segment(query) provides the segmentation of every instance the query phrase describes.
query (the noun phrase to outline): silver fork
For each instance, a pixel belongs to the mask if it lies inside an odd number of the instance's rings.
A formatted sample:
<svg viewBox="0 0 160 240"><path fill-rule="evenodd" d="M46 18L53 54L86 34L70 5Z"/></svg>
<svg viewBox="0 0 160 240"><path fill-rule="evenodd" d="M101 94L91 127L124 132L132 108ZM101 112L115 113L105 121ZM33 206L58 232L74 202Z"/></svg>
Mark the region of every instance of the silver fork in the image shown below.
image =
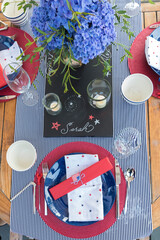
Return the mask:
<svg viewBox="0 0 160 240"><path fill-rule="evenodd" d="M46 161L45 163L42 163L42 170L43 176L44 182L49 171L48 165ZM47 215L48 214L47 211L47 204L45 199L44 198L44 202L45 206L44 204L45 208L44 214Z"/></svg>

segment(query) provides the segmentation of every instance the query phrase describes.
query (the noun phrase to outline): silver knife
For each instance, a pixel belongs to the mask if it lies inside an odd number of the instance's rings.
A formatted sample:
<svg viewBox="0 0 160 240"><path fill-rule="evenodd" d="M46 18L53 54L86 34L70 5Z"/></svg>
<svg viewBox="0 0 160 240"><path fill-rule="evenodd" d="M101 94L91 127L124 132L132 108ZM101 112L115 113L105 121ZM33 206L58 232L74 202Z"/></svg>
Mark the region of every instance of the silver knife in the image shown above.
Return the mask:
<svg viewBox="0 0 160 240"><path fill-rule="evenodd" d="M115 159L115 169L116 183L116 218L119 219L120 215L120 208L119 193L119 185L121 182L120 168L119 165L118 161Z"/></svg>
<svg viewBox="0 0 160 240"><path fill-rule="evenodd" d="M153 29L155 29L159 27L160 27L160 23L156 24L158 23L152 25L148 28Z"/></svg>
<svg viewBox="0 0 160 240"><path fill-rule="evenodd" d="M4 96L0 95L0 100L10 100L17 97L16 95L8 95Z"/></svg>

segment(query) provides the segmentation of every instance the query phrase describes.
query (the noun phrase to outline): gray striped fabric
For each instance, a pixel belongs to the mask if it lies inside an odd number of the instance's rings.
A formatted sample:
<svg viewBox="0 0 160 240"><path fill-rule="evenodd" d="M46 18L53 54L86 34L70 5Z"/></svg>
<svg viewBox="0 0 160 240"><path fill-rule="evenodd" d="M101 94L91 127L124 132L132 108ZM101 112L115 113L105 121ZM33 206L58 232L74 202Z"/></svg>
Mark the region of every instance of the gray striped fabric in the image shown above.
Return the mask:
<svg viewBox="0 0 160 240"><path fill-rule="evenodd" d="M139 151L125 160L121 160L119 161L123 171L124 171L129 167L134 167L136 170L136 178L131 185L131 189L129 197L128 207L128 211L126 215L122 214L119 220L109 229L105 232L97 236L89 239L96 240L131 240L147 236L151 233L152 229L151 208L151 201L147 153L146 134L145 106L144 104L137 106L130 105L123 100L120 91L120 87L123 80L129 73L127 63L127 59L121 64L119 59L123 55L123 51L120 48L117 52L113 47L113 103L114 137L122 128L132 126L138 129L142 134L142 145ZM77 141L88 141L99 145L112 152L113 138L93 138L89 137L83 138L74 137L62 138L43 138L43 108L41 100L44 95L45 87L45 80L39 74L37 77L38 82L36 84L39 95L39 103L34 107L28 107L23 104L20 96L17 100L15 132L15 141L17 140L24 139L29 141L36 147L38 155L37 161L31 169L25 172L17 172L13 171L12 178L12 197L20 190L28 183L33 180L35 172L39 164L48 152L60 145L68 142ZM71 239L58 234L47 226L40 217L39 214L33 215L32 202L32 189L28 188L25 192L12 202L11 209L11 230L40 240L64 240ZM131 19L132 30L136 27L135 34L137 35L141 30L141 13L140 15ZM128 45L130 44L125 35L117 28L118 41ZM120 4L121 10L127 1L122 0ZM31 33L28 25L26 25L24 30ZM41 64L42 69L44 72L44 63Z"/></svg>

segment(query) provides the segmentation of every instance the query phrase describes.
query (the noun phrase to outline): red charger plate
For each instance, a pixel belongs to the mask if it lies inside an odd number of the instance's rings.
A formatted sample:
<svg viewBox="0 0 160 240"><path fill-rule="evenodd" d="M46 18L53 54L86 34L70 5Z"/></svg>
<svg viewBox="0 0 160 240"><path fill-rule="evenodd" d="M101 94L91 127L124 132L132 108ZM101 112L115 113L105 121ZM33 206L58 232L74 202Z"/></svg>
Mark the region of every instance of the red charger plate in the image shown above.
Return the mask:
<svg viewBox="0 0 160 240"><path fill-rule="evenodd" d="M158 83L159 75L153 71L151 67L148 64L145 55L145 43L146 37L150 35L155 29L150 29L149 27L151 26L149 26L142 31L139 34L135 39L132 44L130 51L133 57L133 59L128 58L128 63L129 69L131 74L138 73L144 74L150 78L154 86L154 88L152 96L157 97L155 98L160 98L160 91L158 87ZM158 23L160 23L159 21ZM153 23L152 25L154 25Z"/></svg>
<svg viewBox="0 0 160 240"><path fill-rule="evenodd" d="M7 30L4 30L0 32L0 35L9 36L16 35L15 40L16 41L17 41L20 47L24 50L27 48L25 46L28 41L27 40L25 37L26 36L30 41L34 41L34 39L26 32L18 28L9 27ZM31 82L33 82L37 75L39 67L40 62L36 60L40 59L39 58L39 54L37 54L37 55L33 61L33 63L30 63L29 59L23 63L23 67L28 74L31 80ZM0 95L14 95L18 96L20 94L13 92L9 87L3 88L5 89L0 90ZM25 55L29 54L33 55L35 53L31 52L37 47L36 43L34 43L25 51ZM5 81L1 81L0 86L1 87L3 87L5 85ZM9 101L7 100L0 100L0 102L5 101Z"/></svg>
<svg viewBox="0 0 160 240"><path fill-rule="evenodd" d="M87 238L92 237L98 235L102 233L111 227L116 221L116 205L115 201L109 213L104 217L104 220L85 226L78 226L70 225L60 220L48 209L48 214L46 217L44 214L44 182L45 181L41 180L40 189L41 197L40 195L41 210L39 210L39 202L38 193L39 195L38 183L36 189L36 208L40 216L45 223L51 228L57 232L65 236L72 238ZM87 142L69 142L71 143L64 144L56 148L47 155L42 161L37 169L34 180L37 184L37 180L36 173L42 173L42 163L47 162L50 169L53 164L59 159L65 155L76 152L82 152L88 154L98 154L100 160L107 156L114 167L115 165L115 160L113 156L110 152L103 148L95 144ZM120 191L120 212L122 213L125 204L126 192L126 183L124 175L121 169L121 183L119 187ZM111 171L115 178L115 166Z"/></svg>

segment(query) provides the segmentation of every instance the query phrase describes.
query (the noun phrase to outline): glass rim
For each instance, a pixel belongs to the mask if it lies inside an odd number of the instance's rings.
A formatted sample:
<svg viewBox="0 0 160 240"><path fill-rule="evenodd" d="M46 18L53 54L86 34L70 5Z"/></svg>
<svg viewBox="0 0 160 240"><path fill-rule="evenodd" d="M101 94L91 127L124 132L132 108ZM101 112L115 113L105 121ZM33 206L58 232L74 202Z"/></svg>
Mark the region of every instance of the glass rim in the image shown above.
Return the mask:
<svg viewBox="0 0 160 240"><path fill-rule="evenodd" d="M4 67L3 71L10 65L14 65L12 64L17 65L20 67L21 67L23 66L16 62L12 62L10 63L9 63ZM17 70L16 68L15 70Z"/></svg>
<svg viewBox="0 0 160 240"><path fill-rule="evenodd" d="M3 72L3 77L6 79L4 80L8 82L8 78L5 77L7 76L16 72L16 71L12 72L13 73L7 74L5 73L6 69L9 65L14 64L18 66L18 68L14 70L17 70L18 71L19 68L23 66L21 65L16 62L12 62L10 63L9 63L4 67ZM23 69L27 74L29 78L30 78L27 72ZM11 66L10 69L12 69Z"/></svg>
<svg viewBox="0 0 160 240"><path fill-rule="evenodd" d="M99 102L104 100L108 98L111 94L111 85L107 79L100 79L96 78L92 80L92 82L91 80L87 86L87 94L90 99L94 101ZM109 86L109 92L107 96L103 96L105 97L102 99L96 99L90 96L89 93L89 87L91 83L95 81L96 80L100 80L105 82L106 83L107 83L108 88Z"/></svg>

